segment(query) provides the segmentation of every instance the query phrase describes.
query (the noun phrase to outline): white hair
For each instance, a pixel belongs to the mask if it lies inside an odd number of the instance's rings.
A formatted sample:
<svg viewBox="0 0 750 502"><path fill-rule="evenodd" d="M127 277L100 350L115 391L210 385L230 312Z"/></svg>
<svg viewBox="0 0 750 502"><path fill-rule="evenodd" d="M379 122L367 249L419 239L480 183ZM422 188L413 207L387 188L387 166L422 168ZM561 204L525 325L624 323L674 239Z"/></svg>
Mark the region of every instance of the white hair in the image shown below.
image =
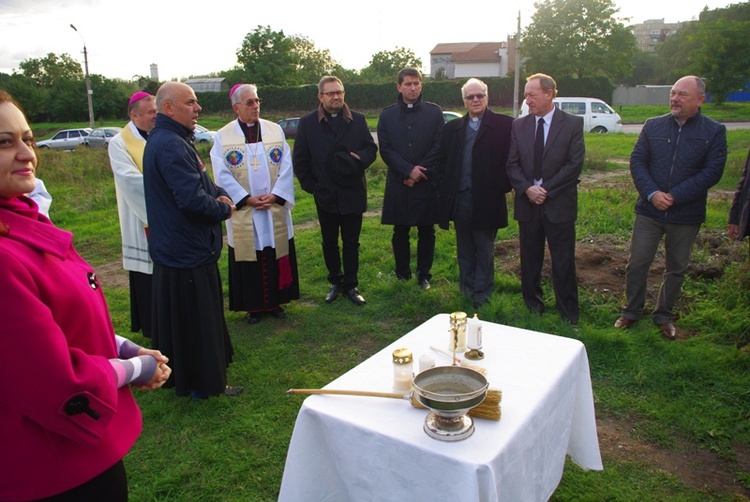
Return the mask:
<svg viewBox="0 0 750 502"><path fill-rule="evenodd" d="M231 99L231 105L238 104L241 102L241 96L246 92L253 91L257 94L257 86L253 84L241 84L233 93Z"/></svg>

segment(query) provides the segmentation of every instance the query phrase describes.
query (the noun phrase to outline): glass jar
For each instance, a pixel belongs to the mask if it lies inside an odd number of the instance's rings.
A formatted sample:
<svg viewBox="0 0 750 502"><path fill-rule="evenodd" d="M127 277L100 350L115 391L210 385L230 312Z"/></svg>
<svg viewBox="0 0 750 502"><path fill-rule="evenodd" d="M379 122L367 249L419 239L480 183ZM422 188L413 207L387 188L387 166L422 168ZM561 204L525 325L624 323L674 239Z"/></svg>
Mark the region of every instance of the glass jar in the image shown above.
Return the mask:
<svg viewBox="0 0 750 502"><path fill-rule="evenodd" d="M393 355L393 388L394 392L398 392L405 393L411 390L413 378L413 356L411 350L404 348L394 350Z"/></svg>

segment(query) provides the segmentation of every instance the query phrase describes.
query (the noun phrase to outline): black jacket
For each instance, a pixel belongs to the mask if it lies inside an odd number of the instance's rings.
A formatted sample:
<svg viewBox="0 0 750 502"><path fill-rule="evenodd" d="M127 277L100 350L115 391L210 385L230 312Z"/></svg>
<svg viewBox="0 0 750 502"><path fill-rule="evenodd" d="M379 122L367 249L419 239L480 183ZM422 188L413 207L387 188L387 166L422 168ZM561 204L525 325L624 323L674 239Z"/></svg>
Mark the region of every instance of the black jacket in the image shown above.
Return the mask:
<svg viewBox="0 0 750 502"><path fill-rule="evenodd" d="M384 108L381 112L378 124L378 144L381 157L388 167L381 222L387 224L406 225L410 226L434 224L438 222L437 185L436 169L439 158L440 138L445 124L441 108L431 102L423 102L421 96L412 107L408 107L399 93L397 103ZM415 165L419 165L427 168L426 175L429 179L418 182L411 188L402 183L408 178Z"/></svg>
<svg viewBox="0 0 750 502"><path fill-rule="evenodd" d="M510 145L513 118L502 114L497 114L487 109L482 118L472 152L472 174L473 230L495 230L508 226L508 214L505 194L512 190L506 171L506 166ZM440 153L441 160L438 174L439 180L439 200L440 204L439 221L441 228L448 229L450 220L454 219L458 187L463 155L466 128L468 127L469 115L449 122L444 127Z"/></svg>
<svg viewBox="0 0 750 502"><path fill-rule="evenodd" d="M746 160L743 172L735 193L730 211L729 223L738 225L740 238L750 235L750 152L748 152L748 156Z"/></svg>
<svg viewBox="0 0 750 502"><path fill-rule="evenodd" d="M634 183L639 193L635 208L635 213L666 223L695 225L705 222L708 189L720 180L725 166L727 153L726 130L725 126L699 113L689 118L682 126L669 114L647 120L636 143L630 159L630 168ZM671 194L674 198L674 205L665 211L660 211L648 200L648 196L658 190Z"/></svg>
<svg viewBox="0 0 750 502"><path fill-rule="evenodd" d="M340 112L344 120L343 130L337 133L331 126L321 104L318 109L302 117L299 122L293 153L294 171L303 190L314 195L317 206L327 212L337 214L360 214L366 212L367 204L365 171L376 159L377 147L368 128L364 115L350 110L346 104ZM339 155L354 152L360 157L359 161L347 155Z"/></svg>
<svg viewBox="0 0 750 502"><path fill-rule="evenodd" d="M221 222L231 215L231 206L216 200L219 195L229 195L213 183L191 141L193 132L160 112L157 116L156 125L149 135L143 157L145 198L149 227L149 251L154 263L164 266L186 269L217 262L220 256L222 247L222 235Z"/></svg>

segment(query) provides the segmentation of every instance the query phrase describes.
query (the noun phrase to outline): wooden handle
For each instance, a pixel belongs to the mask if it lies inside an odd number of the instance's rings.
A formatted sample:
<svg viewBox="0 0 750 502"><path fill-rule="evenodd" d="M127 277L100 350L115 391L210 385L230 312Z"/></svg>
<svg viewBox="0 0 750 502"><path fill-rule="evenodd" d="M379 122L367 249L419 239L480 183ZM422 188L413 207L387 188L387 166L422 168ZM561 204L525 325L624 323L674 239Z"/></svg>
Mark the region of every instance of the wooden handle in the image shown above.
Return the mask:
<svg viewBox="0 0 750 502"><path fill-rule="evenodd" d="M327 389L290 389L285 392L291 395L303 395L320 394L341 395L360 396L371 397L377 397L401 399L409 399L409 396L397 393L377 392L371 391L349 390Z"/></svg>

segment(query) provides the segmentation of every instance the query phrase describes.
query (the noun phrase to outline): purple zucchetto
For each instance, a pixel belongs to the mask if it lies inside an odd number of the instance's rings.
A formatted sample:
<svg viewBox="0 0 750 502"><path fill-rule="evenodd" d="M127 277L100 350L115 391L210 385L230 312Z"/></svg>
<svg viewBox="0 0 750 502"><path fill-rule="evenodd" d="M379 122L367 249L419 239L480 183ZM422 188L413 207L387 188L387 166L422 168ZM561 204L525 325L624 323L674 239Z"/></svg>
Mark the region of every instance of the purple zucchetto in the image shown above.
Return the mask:
<svg viewBox="0 0 750 502"><path fill-rule="evenodd" d="M138 91L131 96L129 101L129 105L131 105L136 102L140 100L152 96L148 93L143 91Z"/></svg>
<svg viewBox="0 0 750 502"><path fill-rule="evenodd" d="M234 93L240 86L245 85L241 83L238 83L233 86L229 92L229 98L231 99Z"/></svg>

